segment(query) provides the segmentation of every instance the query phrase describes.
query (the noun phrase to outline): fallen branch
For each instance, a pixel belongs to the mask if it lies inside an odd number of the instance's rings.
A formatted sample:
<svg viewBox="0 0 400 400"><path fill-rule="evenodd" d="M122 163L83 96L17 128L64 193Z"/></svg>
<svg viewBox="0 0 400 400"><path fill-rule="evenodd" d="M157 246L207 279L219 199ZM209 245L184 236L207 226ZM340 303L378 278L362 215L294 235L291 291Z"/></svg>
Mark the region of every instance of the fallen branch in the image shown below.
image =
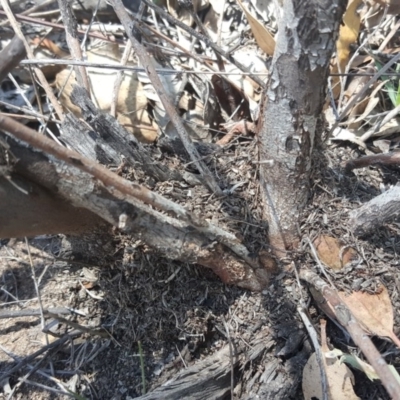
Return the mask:
<svg viewBox="0 0 400 400"><path fill-rule="evenodd" d="M23 42L17 37L19 36L15 36L10 42L0 53L0 82L2 82L7 75L16 67L18 66L20 62L26 55L26 51Z"/></svg>
<svg viewBox="0 0 400 400"><path fill-rule="evenodd" d="M385 192L366 203L357 209L350 212L349 225L353 233L359 236L367 234L380 227L385 223L389 222L400 215L400 186L398 185L392 187Z"/></svg>
<svg viewBox="0 0 400 400"><path fill-rule="evenodd" d="M360 158L348 161L345 166L346 171L349 172L355 169L371 166L378 165L400 165L400 152L389 152L384 154L378 154L361 157Z"/></svg>
<svg viewBox="0 0 400 400"><path fill-rule="evenodd" d="M199 216L190 213L183 207L144 187L132 182L127 181L98 163L87 159L76 152L65 148L59 145L50 139L23 125L5 116L0 116L0 127L14 136L36 148L41 150L85 172L98 179L110 193L118 195L118 191L126 199L132 198L173 215L180 219L181 221L189 224L198 231L203 233L222 243L228 247L236 254L251 266L256 269L260 268L258 261L251 257L246 247L242 245L235 235L207 222ZM179 227L182 226L178 221L175 225ZM170 222L174 223L174 219L170 218Z"/></svg>
<svg viewBox="0 0 400 400"><path fill-rule="evenodd" d="M12 318L16 318L30 316L40 316L43 311L44 316L45 315L69 314L73 313L72 312L71 310L65 307L59 307L55 308L52 308L40 310L41 309L25 309L16 311L12 310L6 311L1 311L0 314L0 319Z"/></svg>
<svg viewBox="0 0 400 400"><path fill-rule="evenodd" d="M51 193L56 193L58 198L67 199L72 205L70 219L79 221L78 212L86 211L131 235L140 240L167 258L200 264L211 269L226 283L257 291L263 290L268 283L270 272L268 266L271 261L266 254L259 257L250 257L247 250L234 235L208 223L205 228L200 226L194 229L191 224L166 215L148 207L130 195L123 194L117 190L108 190L88 173L82 171L82 162L88 163L83 157L75 158L76 153L57 145L62 152L67 151L66 160L72 161L75 166L71 166L20 143L5 135L3 141L9 145L8 151L16 160L12 166L11 181L21 176ZM96 163L89 162L95 176L98 167L107 171L109 177L116 177L118 182L123 181L128 188L131 184ZM29 205L36 192L23 193L15 188L25 203L24 208L29 213ZM8 237L7 226L13 225L12 217L8 224L0 226L0 237ZM13 210L13 203L5 206L11 216L20 209ZM234 240L229 239L230 245L221 243L231 236ZM243 253L244 259L229 248ZM221 232L226 238L222 239L216 232ZM31 131L23 125L21 129ZM41 135L36 135L41 139L47 139ZM157 194L148 191L150 196ZM91 226L82 226L87 230ZM3 196L5 202L8 197ZM38 234L47 232L35 232Z"/></svg>

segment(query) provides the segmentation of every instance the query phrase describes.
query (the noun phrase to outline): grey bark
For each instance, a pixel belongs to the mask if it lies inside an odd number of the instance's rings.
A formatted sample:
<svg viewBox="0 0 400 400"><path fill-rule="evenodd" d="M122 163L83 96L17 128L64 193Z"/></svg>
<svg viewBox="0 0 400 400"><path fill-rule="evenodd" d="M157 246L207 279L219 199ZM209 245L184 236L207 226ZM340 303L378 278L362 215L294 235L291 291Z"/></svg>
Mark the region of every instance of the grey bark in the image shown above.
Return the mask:
<svg viewBox="0 0 400 400"><path fill-rule="evenodd" d="M264 97L259 128L261 173L264 201L265 213L270 225L270 241L275 248L284 250L296 247L298 240L297 224L309 196L310 178L314 145L320 137L322 133L318 123L324 102L330 60L335 47L338 29L346 4L345 0L302 1L284 0L281 12L281 18L278 23L279 30L276 39L276 47L273 59L269 83Z"/></svg>
<svg viewBox="0 0 400 400"><path fill-rule="evenodd" d="M25 48L23 42L17 37L19 36L15 36L10 42L0 53L0 82L2 82L13 69L18 66L21 60L25 58L26 54Z"/></svg>
<svg viewBox="0 0 400 400"><path fill-rule="evenodd" d="M359 208L350 212L349 226L350 226L353 233L359 236L367 234L380 227L384 224L400 216L400 185L396 185L391 188L382 194L374 198Z"/></svg>
<svg viewBox="0 0 400 400"><path fill-rule="evenodd" d="M81 154L93 160L96 160L103 164L113 163L119 165L123 160L136 169L142 170L144 174L152 177L158 181L179 180L183 180L182 174L177 171L170 171L168 167L153 159L150 153L144 145L138 142L136 138L118 123L112 116L97 109L87 94L84 88L75 86L72 92L71 100L77 106L81 108L83 118L94 131L89 131L83 127L76 117L70 114L67 116L62 128L63 132L62 139L71 147L76 150Z"/></svg>
<svg viewBox="0 0 400 400"><path fill-rule="evenodd" d="M269 274L263 265L263 257L260 258L260 268L255 270L243 260L222 244L195 229L185 222L176 220L150 208L132 198L127 199L115 191L113 195L91 175L41 152L27 146L5 134L0 134L0 142L7 146L7 152L12 155L12 164L9 168L10 171L5 174L4 157L0 165L3 164L3 175L8 177L14 184L19 182L15 178L21 177L39 187L50 196L55 196L55 200L62 199L71 205L69 217L79 223L79 218L74 209L85 210L97 221L96 215L103 220L142 241L167 258L200 264L211 269L226 283L257 291L261 290L267 285ZM20 207L14 208L14 204L9 202L8 192L0 193L0 198L4 210L11 215L19 212ZM30 212L30 202L35 199L36 193L26 189L26 193L20 192L26 213ZM13 228L12 219L8 225L4 225L0 233L0 237L11 237L10 232ZM34 234L45 234L48 227L43 220ZM26 228L22 223L20 233L14 236L25 236ZM46 218L45 206L41 217Z"/></svg>
<svg viewBox="0 0 400 400"><path fill-rule="evenodd" d="M226 397L230 390L230 375L232 363L234 368L238 365L239 357L235 355L231 361L230 355L229 346L227 345L215 354L196 364L180 372L170 381L158 388L154 391L135 399L140 400L159 400L163 399L176 400L184 399L197 400L222 399ZM239 351L242 353L243 349Z"/></svg>

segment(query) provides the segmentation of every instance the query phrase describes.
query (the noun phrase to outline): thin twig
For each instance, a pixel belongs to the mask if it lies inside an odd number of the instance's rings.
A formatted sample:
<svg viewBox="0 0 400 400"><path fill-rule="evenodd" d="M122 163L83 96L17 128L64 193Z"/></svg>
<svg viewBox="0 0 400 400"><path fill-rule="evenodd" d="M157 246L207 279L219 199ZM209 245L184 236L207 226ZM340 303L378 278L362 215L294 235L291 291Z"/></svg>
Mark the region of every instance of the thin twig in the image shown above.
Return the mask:
<svg viewBox="0 0 400 400"><path fill-rule="evenodd" d="M23 14L14 14L16 20L17 20L39 25L46 26L56 29L65 30L65 26L64 25L55 23L48 21L38 19L22 15ZM88 36L106 41L111 42L117 42L117 40L116 39L112 39L100 33L89 32ZM86 31L79 29L76 31L80 34L85 35ZM5 11L0 10L0 16L8 16Z"/></svg>
<svg viewBox="0 0 400 400"><path fill-rule="evenodd" d="M71 9L71 5L67 1L63 0L58 0L58 4L60 9L61 16L64 23L67 43L72 57L76 60L83 60L82 51L79 42L77 38L77 26L76 21ZM90 88L88 75L86 70L83 66L74 68L77 81L79 85L84 87L90 95Z"/></svg>
<svg viewBox="0 0 400 400"><path fill-rule="evenodd" d="M317 333L307 314L304 303L300 306L296 308L306 328L314 347L315 351L315 355L320 369L320 373L322 390L322 396L323 396L322 400L328 400L328 382L325 367L323 360L324 355L321 350L321 346L319 345Z"/></svg>
<svg viewBox="0 0 400 400"><path fill-rule="evenodd" d="M67 65L74 66L78 65L96 68L105 69L126 70L140 72L146 72L145 67L126 65L125 66L118 64L102 64L85 61L54 59L48 59L22 60L19 64L26 65ZM189 74L204 75L211 75L215 74L227 76L232 75L244 75L249 76L249 73L239 71L239 72L232 71L230 72L220 72L207 65L210 71L198 70L179 70L164 68L156 68L155 70L157 74L164 75ZM253 73L259 76L266 76L269 74L265 72L261 72L257 73ZM204 61L192 55L192 57L198 61L203 63Z"/></svg>
<svg viewBox="0 0 400 400"><path fill-rule="evenodd" d="M400 152L387 152L389 153L369 155L361 157L357 159L350 160L345 164L345 168L347 172L351 171L354 169L362 168L370 166L379 165L400 165Z"/></svg>
<svg viewBox="0 0 400 400"><path fill-rule="evenodd" d="M314 260L317 262L320 269L320 270L325 277L328 281L330 283L331 287L334 287L334 285L332 281L327 273L318 256L315 248L309 237L306 238L306 239L310 247Z"/></svg>
<svg viewBox="0 0 400 400"><path fill-rule="evenodd" d="M10 310L4 311L0 311L0 319L13 318L25 317L30 316L40 316L43 312L43 315L71 314L74 311L64 307L56 307L58 308L38 309L25 309L17 311Z"/></svg>
<svg viewBox="0 0 400 400"><path fill-rule="evenodd" d="M43 305L40 292L38 283L36 278L35 269L34 267L29 244L28 240L25 236L25 243L27 248L27 252L31 269L32 277L38 301L38 303L40 311L41 323L42 331L44 331L45 327L45 319L43 311ZM51 372L52 370L52 374L54 377L54 367L52 362L51 359L49 363L50 367ZM45 337L46 345L50 344L49 343L49 338L47 333L45 333Z"/></svg>
<svg viewBox="0 0 400 400"><path fill-rule="evenodd" d="M29 59L36 59L24 35L21 30L13 13L7 1L8 0L0 0L2 6L13 28L15 33L24 44L27 55ZM61 121L64 119L64 114L61 106L58 102L52 90L43 73L39 68L35 67L35 73L39 80L42 86L45 91L47 96L58 116Z"/></svg>
<svg viewBox="0 0 400 400"><path fill-rule="evenodd" d="M146 394L146 381L144 363L144 359L142 346L141 341L138 341L138 345L140 361L140 365L142 382L142 393L143 395Z"/></svg>
<svg viewBox="0 0 400 400"><path fill-rule="evenodd" d="M39 10L42 8L46 7L50 4L51 4L56 0L43 0L45 1L35 4L34 6L23 11L20 15L24 16L29 15L34 12ZM6 20L1 22L0 23L0 27L3 26L8 25L10 21Z"/></svg>

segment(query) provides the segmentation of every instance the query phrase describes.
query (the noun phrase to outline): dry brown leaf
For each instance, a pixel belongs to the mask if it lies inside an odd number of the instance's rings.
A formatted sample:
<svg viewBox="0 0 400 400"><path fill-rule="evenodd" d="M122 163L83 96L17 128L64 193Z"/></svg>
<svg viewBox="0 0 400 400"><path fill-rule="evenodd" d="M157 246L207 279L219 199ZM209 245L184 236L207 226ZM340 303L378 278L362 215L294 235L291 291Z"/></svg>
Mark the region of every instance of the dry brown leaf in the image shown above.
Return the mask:
<svg viewBox="0 0 400 400"><path fill-rule="evenodd" d="M247 9L242 3L241 0L236 0L242 9L245 14L251 28L252 32L259 47L267 54L272 56L274 54L275 46L275 41L273 37L270 33L264 26L264 25L257 20Z"/></svg>
<svg viewBox="0 0 400 400"><path fill-rule="evenodd" d="M135 73L129 71L125 71L124 76L119 92L116 110L118 122L135 135L137 139L143 142L153 142L157 137L157 130L154 126L147 112L147 107L148 101L143 89L143 85L138 81ZM102 70L87 68L91 89L91 97L97 107L102 110L107 112L110 110L115 79L117 74L115 70ZM57 74L55 82L58 89L64 88L60 97L60 101L64 108L74 113L75 115L80 116L81 110L71 102L71 94L74 84L76 84L74 71L73 73L66 69ZM112 44L106 44L103 49L87 52L88 61L108 64L119 63L119 54L118 45Z"/></svg>
<svg viewBox="0 0 400 400"><path fill-rule="evenodd" d="M357 11L358 6L361 4L362 0L349 0L349 2L345 13L343 17L343 24L340 28L339 35L336 45L337 49L337 58L336 63L332 70L332 73L344 72L349 60L350 52L350 46L355 43L358 37L360 26L360 17ZM332 81L334 97L337 98L341 90L341 83L340 77L333 77Z"/></svg>
<svg viewBox="0 0 400 400"><path fill-rule="evenodd" d="M390 298L387 289L382 285L381 285L378 293L372 294L364 292L354 292L348 296L343 292L339 292L340 297L346 304L350 310L367 333L383 337L389 337L400 348L400 341L393 331L393 310Z"/></svg>
<svg viewBox="0 0 400 400"><path fill-rule="evenodd" d="M359 398L353 391L354 376L348 367L336 358L326 358L325 355L329 350L326 341L325 327L326 321L321 322L321 348L324 358L323 362L328 383L328 398L331 400L358 400ZM321 381L320 368L315 353L312 353L303 370L303 374L302 387L305 400L319 399L323 398Z"/></svg>
<svg viewBox="0 0 400 400"><path fill-rule="evenodd" d="M356 254L355 250L349 247L344 246L339 239L324 235L320 235L313 243L317 251L319 257L322 262L334 270L340 270L355 258Z"/></svg>
<svg viewBox="0 0 400 400"><path fill-rule="evenodd" d="M356 400L360 398L354 393L352 381L354 378L352 373L345 364L340 364L340 360L328 360L329 364L326 367L327 378L330 391L329 400ZM305 400L323 399L319 366L318 364L315 353L312 353L303 370L303 374L302 387Z"/></svg>

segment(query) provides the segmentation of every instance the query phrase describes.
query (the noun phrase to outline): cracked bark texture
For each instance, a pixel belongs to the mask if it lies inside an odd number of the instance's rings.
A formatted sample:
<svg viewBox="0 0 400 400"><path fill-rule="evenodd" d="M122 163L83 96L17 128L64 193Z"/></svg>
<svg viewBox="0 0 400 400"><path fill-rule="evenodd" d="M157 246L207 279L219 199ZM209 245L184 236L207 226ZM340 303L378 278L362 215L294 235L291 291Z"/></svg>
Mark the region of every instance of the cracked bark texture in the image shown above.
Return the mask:
<svg viewBox="0 0 400 400"><path fill-rule="evenodd" d="M322 126L319 122L324 101L330 60L334 50L339 27L346 4L345 0L321 1L307 1L285 0L280 11L279 29L276 38L276 47L273 59L269 84L264 96L258 130L260 146L260 169L265 215L269 223L270 244L276 248L278 253L282 250L296 248L299 241L298 222L309 196L310 178L314 146L322 134Z"/></svg>
<svg viewBox="0 0 400 400"><path fill-rule="evenodd" d="M108 232L110 226L118 227L124 232L143 242L166 258L199 264L213 270L225 283L234 285L255 291L261 291L268 285L272 259L266 254L260 254L258 268L253 268L224 245L202 233L182 221L176 226L170 217L143 205L137 200L117 192L111 194L93 176L25 144L0 131L0 221L0 238L53 233L68 233L74 235L86 234L89 238L91 233ZM4 148L9 155L10 163L7 163Z"/></svg>

